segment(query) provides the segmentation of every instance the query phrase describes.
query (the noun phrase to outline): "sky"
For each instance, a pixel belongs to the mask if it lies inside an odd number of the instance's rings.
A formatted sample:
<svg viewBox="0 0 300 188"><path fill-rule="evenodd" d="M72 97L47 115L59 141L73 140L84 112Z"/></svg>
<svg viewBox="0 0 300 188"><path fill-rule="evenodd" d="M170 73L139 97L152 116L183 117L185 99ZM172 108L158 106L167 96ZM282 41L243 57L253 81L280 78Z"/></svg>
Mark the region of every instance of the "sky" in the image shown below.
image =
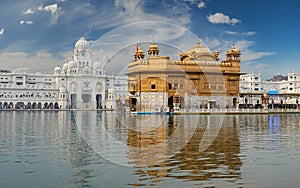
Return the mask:
<svg viewBox="0 0 300 188"><path fill-rule="evenodd" d="M241 71L249 73L261 73L265 79L280 73L286 76L288 72L295 72L300 73L300 68L298 64L300 57L300 25L299 21L300 15L299 7L300 2L296 0L280 1L276 0L157 0L27 0L1 0L0 5L0 69L15 69L26 68L26 72L39 72L52 73L56 66L61 66L70 59L75 43L81 36L89 41L92 47L95 60L103 62L111 74L118 74L124 70L133 57L137 42L146 51L153 39L158 44L161 55L170 56L174 59L179 59L179 51L186 51L196 44L197 36L200 35L202 44L206 45L211 51L219 49L221 60L225 58L225 51L231 48L233 42L241 51Z"/></svg>

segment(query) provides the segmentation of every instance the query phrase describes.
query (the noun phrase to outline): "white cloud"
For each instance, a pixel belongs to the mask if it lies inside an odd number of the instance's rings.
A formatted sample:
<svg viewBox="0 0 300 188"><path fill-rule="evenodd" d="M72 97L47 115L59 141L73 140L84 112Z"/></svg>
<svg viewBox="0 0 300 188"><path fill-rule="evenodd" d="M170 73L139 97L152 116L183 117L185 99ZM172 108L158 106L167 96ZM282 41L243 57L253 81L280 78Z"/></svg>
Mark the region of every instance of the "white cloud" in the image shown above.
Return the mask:
<svg viewBox="0 0 300 188"><path fill-rule="evenodd" d="M178 3L163 3L159 6L165 10L165 11L155 14L145 11L145 7L143 5L145 1L139 0L126 0L128 1L120 0L116 0L114 3L114 8L108 10L104 8L100 10L102 11L96 10L100 14L96 14L89 19L89 25L95 29L99 29L110 28L130 23L138 22L143 21L161 21L163 22L174 23L185 26L189 25L191 22L191 13L188 7L185 3L176 1ZM82 12L78 7L73 14L72 12L70 19L72 19Z"/></svg>
<svg viewBox="0 0 300 188"><path fill-rule="evenodd" d="M38 8L38 10L43 11L50 12L51 14L51 20L50 25L56 24L58 20L58 17L63 14L63 12L61 8L61 7L58 6L58 4L50 4L52 5L48 5L44 7L42 6L44 5L40 5Z"/></svg>
<svg viewBox="0 0 300 188"><path fill-rule="evenodd" d="M268 76L274 75L275 71L275 67L268 63L264 62L262 62L265 57L271 56L275 55L275 52L270 52L264 51L260 52L254 51L251 48L255 45L255 41L243 40L239 40L234 43L235 48L241 50L241 71L246 73L255 72L257 73L259 71L264 75L270 75ZM219 51L219 57L221 61L225 60L226 56L226 54L225 56L226 51L230 49L232 45L232 41L225 40L221 40L214 38L206 38L205 40L208 47L212 50L218 49Z"/></svg>
<svg viewBox="0 0 300 188"><path fill-rule="evenodd" d="M267 56L271 56L276 54L273 52L258 52L251 50L251 47L255 45L255 42L253 41L246 40L242 39L244 40L239 40L234 42L234 44L235 48L240 49L242 58L242 62L245 62L257 60ZM223 41L222 44L226 44L226 48L224 45L220 48L225 51L231 48L232 42L233 41Z"/></svg>
<svg viewBox="0 0 300 188"><path fill-rule="evenodd" d="M40 11L43 11L44 9L42 3L40 6L39 5L37 9Z"/></svg>
<svg viewBox="0 0 300 188"><path fill-rule="evenodd" d="M256 34L256 32L252 31L248 31L250 32L246 32L246 35L251 36Z"/></svg>
<svg viewBox="0 0 300 188"><path fill-rule="evenodd" d="M256 32L255 31L243 32L242 33L231 31L225 31L227 34L232 35L242 35L251 36L256 34Z"/></svg>
<svg viewBox="0 0 300 188"><path fill-rule="evenodd" d="M264 51L260 52L254 51L250 48L255 45L255 41L243 40L239 40L235 42L234 43L235 48L240 50L241 52L241 67L246 66L248 71L250 68L250 64L253 65L253 64L258 65L254 63L259 60L260 61L265 57L275 55L275 52L270 52ZM229 41L225 40L221 41L215 38L207 38L205 40L208 46L211 50L218 49L220 53L219 52L221 61L226 59L225 55L226 51L230 49L232 46L233 41Z"/></svg>
<svg viewBox="0 0 300 188"><path fill-rule="evenodd" d="M26 15L29 14L34 14L34 11L31 9L28 9L22 13Z"/></svg>
<svg viewBox="0 0 300 188"><path fill-rule="evenodd" d="M32 25L33 23L34 22L30 20L28 21L21 20L19 23L21 25L27 24L28 25Z"/></svg>
<svg viewBox="0 0 300 188"><path fill-rule="evenodd" d="M3 35L5 30L3 29L5 28L1 28L0 31L0 36Z"/></svg>
<svg viewBox="0 0 300 188"><path fill-rule="evenodd" d="M212 50L217 49L218 49L218 48L221 44L221 43L218 39L214 38L212 39L207 39L206 42L208 48Z"/></svg>
<svg viewBox="0 0 300 188"><path fill-rule="evenodd" d="M6 52L0 53L0 57L1 61L0 63L0 67L5 67L5 69L15 70L21 68L25 68L29 70L29 72L43 72L47 73L52 72L55 66L60 65L64 64L63 63L62 61L54 57L53 56L53 55L46 51L39 51L32 55L30 55L25 52L18 51L14 52Z"/></svg>
<svg viewBox="0 0 300 188"><path fill-rule="evenodd" d="M238 35L239 33L238 32L230 31L224 31L228 34L233 35Z"/></svg>
<svg viewBox="0 0 300 188"><path fill-rule="evenodd" d="M162 22L149 21L145 22L140 22L129 24L119 27L104 35L97 40L92 43L92 48L96 59L103 60L105 65L104 59L111 59L111 61L106 64L105 69L109 72L119 73L123 68L126 69L129 62L133 60L133 55L135 54L136 44L138 43L143 48L145 56L147 53L147 51L152 40L152 36L154 33L154 38L159 48L161 55L171 56L172 59L179 59L179 55L181 50L186 51L194 45L195 45L197 40L197 36L192 33L187 29L178 25Z"/></svg>
<svg viewBox="0 0 300 188"><path fill-rule="evenodd" d="M209 15L207 18L208 21L213 24L225 24L234 25L241 22L242 21L235 18L231 18L228 16L218 12L219 13L212 14L214 15Z"/></svg>
<svg viewBox="0 0 300 188"><path fill-rule="evenodd" d="M243 61L241 67L241 72L250 73L262 73L260 74L264 77L268 77L268 78L278 73L275 67L269 64L264 62L260 62L248 61Z"/></svg>
<svg viewBox="0 0 300 188"><path fill-rule="evenodd" d="M44 10L52 13L53 15L58 9L58 5L56 4L51 4L53 5L48 5L44 7Z"/></svg>
<svg viewBox="0 0 300 188"><path fill-rule="evenodd" d="M244 50L243 53L243 61L251 61L260 59L264 57L269 56L275 55L275 53L273 52L254 52L247 49L248 50Z"/></svg>
<svg viewBox="0 0 300 188"><path fill-rule="evenodd" d="M29 55L27 53L23 52L3 52L1 55L1 56L6 57L12 57L14 58L17 57L15 58L20 57L26 57Z"/></svg>
<svg viewBox="0 0 300 188"><path fill-rule="evenodd" d="M188 2L192 4L196 4L197 0L185 0L183 1Z"/></svg>
<svg viewBox="0 0 300 188"><path fill-rule="evenodd" d="M205 8L206 5L205 2L201 1L202 2L199 2L197 6L199 9L204 8Z"/></svg>

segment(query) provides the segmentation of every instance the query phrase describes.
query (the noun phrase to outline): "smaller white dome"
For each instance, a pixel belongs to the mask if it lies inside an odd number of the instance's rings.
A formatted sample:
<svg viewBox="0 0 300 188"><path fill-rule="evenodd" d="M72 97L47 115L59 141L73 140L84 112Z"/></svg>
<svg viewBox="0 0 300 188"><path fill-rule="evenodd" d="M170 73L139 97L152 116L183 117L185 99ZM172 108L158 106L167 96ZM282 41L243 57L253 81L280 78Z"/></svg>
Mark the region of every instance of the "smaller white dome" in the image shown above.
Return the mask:
<svg viewBox="0 0 300 188"><path fill-rule="evenodd" d="M68 65L69 64L65 63L62 68L63 70L67 70L68 69Z"/></svg>
<svg viewBox="0 0 300 188"><path fill-rule="evenodd" d="M97 62L94 63L93 68L96 69L102 69L102 64L101 63L97 61Z"/></svg>
<svg viewBox="0 0 300 188"><path fill-rule="evenodd" d="M56 66L54 70L56 71L54 72L57 72L61 71L61 68L58 66L57 67Z"/></svg>
<svg viewBox="0 0 300 188"><path fill-rule="evenodd" d="M77 63L73 60L72 60L68 63L68 67L69 69L73 68L77 68Z"/></svg>

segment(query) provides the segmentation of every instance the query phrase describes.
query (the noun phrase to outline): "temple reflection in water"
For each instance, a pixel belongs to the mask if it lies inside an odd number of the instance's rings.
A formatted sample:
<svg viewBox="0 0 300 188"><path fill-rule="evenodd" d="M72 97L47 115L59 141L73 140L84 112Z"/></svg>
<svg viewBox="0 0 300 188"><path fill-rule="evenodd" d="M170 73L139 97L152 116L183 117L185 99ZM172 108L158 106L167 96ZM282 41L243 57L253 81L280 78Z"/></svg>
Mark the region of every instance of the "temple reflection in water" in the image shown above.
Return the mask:
<svg viewBox="0 0 300 188"><path fill-rule="evenodd" d="M296 126L299 121L299 116L295 115L209 115L204 115L200 116L194 115L169 116L151 115L128 115L104 112L98 113L82 112L82 121L86 132L81 131L81 135L92 149L102 157L113 163L122 165L126 164L134 169L133 174L138 177L138 181L131 180L130 186L160 185L169 180L186 180L194 185L198 183L207 186L226 183L230 186L243 186L244 184L242 173L242 167L246 160L247 163L245 150L249 151L255 148L260 148L265 151L266 150L279 148L300 149L285 140L280 139L279 131L284 132L289 135L296 136L291 131L294 127L278 125L292 124ZM268 135L269 142L265 142L266 135ZM222 121L214 121L220 117ZM240 151L242 147L244 152ZM254 131L257 135L253 135Z"/></svg>
<svg viewBox="0 0 300 188"><path fill-rule="evenodd" d="M216 135L212 134L210 136L216 136L205 151L199 151L201 141L206 131L211 131L208 129L214 129L213 125L209 125L210 116L198 116L200 124L196 128L194 133L187 144L179 151L169 158L165 154L169 152L169 147L173 147L173 145L177 143L166 142L168 136L169 136L176 130L190 125L184 123L181 116L169 116L168 121L165 125L160 126L150 132L142 133L128 129L127 128L128 140L128 145L135 146L129 153L130 162L135 164L137 168L136 173L139 177L150 176L150 179L160 179L165 177L192 180L205 180L221 178L226 178L234 181L240 178L242 162L240 158L240 144L239 139L238 116L224 116L226 124L224 124ZM182 129L178 142L185 137L184 129ZM152 147L153 145L158 145L161 147ZM165 156L162 163L161 156ZM194 116L186 116L185 119ZM146 150L149 146L152 150ZM139 151L151 151L142 153Z"/></svg>

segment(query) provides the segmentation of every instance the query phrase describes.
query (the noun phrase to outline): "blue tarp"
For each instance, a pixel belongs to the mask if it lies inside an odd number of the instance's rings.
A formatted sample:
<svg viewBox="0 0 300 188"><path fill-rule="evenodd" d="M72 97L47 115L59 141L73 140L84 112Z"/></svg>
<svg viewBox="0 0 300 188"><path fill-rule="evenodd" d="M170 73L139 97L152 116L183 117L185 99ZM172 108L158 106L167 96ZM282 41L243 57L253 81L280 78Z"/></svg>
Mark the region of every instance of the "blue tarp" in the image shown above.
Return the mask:
<svg viewBox="0 0 300 188"><path fill-rule="evenodd" d="M268 95L278 95L279 94L279 90L268 90Z"/></svg>

